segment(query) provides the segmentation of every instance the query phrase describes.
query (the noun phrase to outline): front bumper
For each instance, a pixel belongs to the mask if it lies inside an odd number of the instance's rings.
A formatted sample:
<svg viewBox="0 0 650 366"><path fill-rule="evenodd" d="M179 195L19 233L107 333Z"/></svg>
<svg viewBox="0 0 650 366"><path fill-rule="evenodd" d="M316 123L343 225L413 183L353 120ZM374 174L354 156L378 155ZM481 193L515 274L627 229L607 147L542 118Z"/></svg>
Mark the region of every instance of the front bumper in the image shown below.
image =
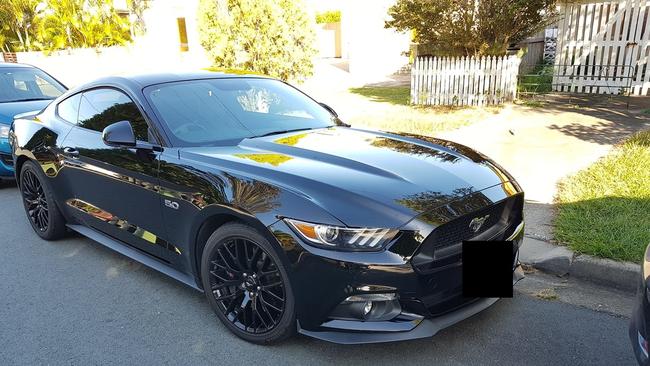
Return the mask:
<svg viewBox="0 0 650 366"><path fill-rule="evenodd" d="M303 329L298 325L299 333L322 340L340 344L355 344L378 343L400 341L431 337L440 331L472 316L486 309L497 302L500 298L485 298L474 302L455 311L433 318L427 318L419 317L410 321L410 329L404 330L394 326L394 322L357 322L357 330L344 331L334 320L323 324L325 330L331 325L331 330L313 331ZM513 273L513 285L525 276L519 263Z"/></svg>
<svg viewBox="0 0 650 366"><path fill-rule="evenodd" d="M353 253L326 251L303 245L291 230L280 220L270 228L287 254L291 263L290 279L295 297L299 332L315 338L341 344L375 343L407 340L433 336L439 331L474 315L495 303L498 298L479 298L469 299L462 297L462 265L452 265L433 273L424 273L416 271L409 259L393 253ZM392 291L398 295L402 313L392 319L380 321L365 321L330 317L333 311L343 300L352 295ZM523 235L523 223L512 234L511 239L516 243L513 255L513 285L524 276L518 261L518 251Z"/></svg>
<svg viewBox="0 0 650 366"><path fill-rule="evenodd" d="M439 317L428 319L412 320L413 329L406 331L387 331L383 330L363 331L348 331L334 330L312 331L306 330L299 327L298 331L302 334L310 336L318 339L340 344L354 344L377 343L410 340L431 337L443 329L457 323L474 315L494 304L499 299L495 298L486 298L471 304L456 311ZM384 328L391 328L387 326Z"/></svg>

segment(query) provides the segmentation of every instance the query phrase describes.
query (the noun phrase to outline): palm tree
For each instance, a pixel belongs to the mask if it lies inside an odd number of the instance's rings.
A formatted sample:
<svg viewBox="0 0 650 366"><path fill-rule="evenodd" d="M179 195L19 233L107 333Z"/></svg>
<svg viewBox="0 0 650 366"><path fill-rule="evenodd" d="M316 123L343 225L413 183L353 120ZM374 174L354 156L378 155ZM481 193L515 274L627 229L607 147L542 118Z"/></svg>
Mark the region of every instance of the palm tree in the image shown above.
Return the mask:
<svg viewBox="0 0 650 366"><path fill-rule="evenodd" d="M125 44L130 41L130 24L128 19L119 16L115 11L110 0L47 0L47 6L40 30L41 37L44 41L44 48L51 50L67 48L90 47L99 47Z"/></svg>
<svg viewBox="0 0 650 366"><path fill-rule="evenodd" d="M0 31L3 50L24 51L28 51L32 50L32 41L39 19L38 14L39 4L39 0L4 0L0 2Z"/></svg>

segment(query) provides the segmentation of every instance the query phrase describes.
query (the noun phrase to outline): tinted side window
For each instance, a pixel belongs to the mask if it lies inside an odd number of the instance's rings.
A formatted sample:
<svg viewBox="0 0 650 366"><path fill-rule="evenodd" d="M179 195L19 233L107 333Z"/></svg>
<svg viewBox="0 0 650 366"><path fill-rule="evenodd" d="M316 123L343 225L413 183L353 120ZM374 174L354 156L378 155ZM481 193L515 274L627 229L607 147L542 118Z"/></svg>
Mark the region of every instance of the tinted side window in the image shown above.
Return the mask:
<svg viewBox="0 0 650 366"><path fill-rule="evenodd" d="M100 132L107 126L116 122L127 120L131 123L137 140L144 141L148 141L148 127L146 122L135 104L128 96L121 92L114 89L102 88L104 89L95 89L82 94L79 110L78 125L84 128Z"/></svg>
<svg viewBox="0 0 650 366"><path fill-rule="evenodd" d="M75 94L59 103L57 107L57 114L63 119L69 122L73 123L77 123L77 119L81 94Z"/></svg>

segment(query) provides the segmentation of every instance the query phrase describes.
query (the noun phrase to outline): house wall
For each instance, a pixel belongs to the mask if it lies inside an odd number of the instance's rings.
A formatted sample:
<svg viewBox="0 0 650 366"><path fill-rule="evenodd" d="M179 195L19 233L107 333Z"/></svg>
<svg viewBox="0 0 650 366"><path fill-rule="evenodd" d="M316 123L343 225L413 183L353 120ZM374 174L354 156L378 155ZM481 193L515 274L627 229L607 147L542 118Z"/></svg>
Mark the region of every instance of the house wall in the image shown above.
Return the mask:
<svg viewBox="0 0 650 366"><path fill-rule="evenodd" d="M18 62L29 64L39 67L46 71L69 87L73 87L97 78L114 75L124 75L140 73L179 71L185 70L190 71L209 66L209 61L198 59L188 52L181 52L177 50L143 48L133 45L129 46L103 48L99 50L93 49L77 49L54 52L48 56L41 52L20 52L16 53Z"/></svg>
<svg viewBox="0 0 650 366"><path fill-rule="evenodd" d="M143 47L155 48L173 51L180 49L180 43L177 18L185 18L187 31L189 52L203 52L199 39L197 12L198 6L198 0L154 0L149 2L149 8L144 12L143 16L146 27L146 33L142 36L136 38L134 44Z"/></svg>
<svg viewBox="0 0 650 366"><path fill-rule="evenodd" d="M409 58L402 54L410 49L411 38L408 32L402 33L384 27L385 21L389 19L388 10L395 2L395 0L356 0L348 2L342 10L342 29L343 57L349 58L349 72L357 74L385 76L396 72L401 68L409 63Z"/></svg>
<svg viewBox="0 0 650 366"><path fill-rule="evenodd" d="M327 58L336 57L342 57L341 38L341 22L335 23L317 24L316 28L317 48L319 52L319 57Z"/></svg>
<svg viewBox="0 0 650 366"><path fill-rule="evenodd" d="M31 64L42 68L70 87L104 76L137 73L189 70L194 70L210 66L210 62L199 41L197 14L198 0L152 0L143 15L146 26L146 34L136 37L130 45L96 49L76 49L52 52L49 56L41 52L17 52L18 62ZM179 36L178 18L185 18L188 50L183 53Z"/></svg>
<svg viewBox="0 0 650 366"><path fill-rule="evenodd" d="M361 77L381 77L392 74L409 63L408 57L401 54L409 50L411 39L409 34L397 32L393 29L384 29L384 24L388 18L388 10L397 0L356 0L352 1L332 0L328 1L316 0L306 0L307 10L313 14L330 10L341 10L341 27L340 56L348 62L348 71Z"/></svg>

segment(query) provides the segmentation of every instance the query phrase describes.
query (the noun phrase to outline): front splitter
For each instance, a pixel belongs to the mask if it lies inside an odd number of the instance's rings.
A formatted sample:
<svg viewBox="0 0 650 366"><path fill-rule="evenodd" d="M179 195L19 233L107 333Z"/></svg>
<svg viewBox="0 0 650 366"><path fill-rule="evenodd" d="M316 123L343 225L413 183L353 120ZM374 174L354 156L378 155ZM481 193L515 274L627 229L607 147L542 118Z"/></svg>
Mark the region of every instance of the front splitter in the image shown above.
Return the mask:
<svg viewBox="0 0 650 366"><path fill-rule="evenodd" d="M415 328L410 331L404 332L352 332L330 331L311 331L303 329L298 325L298 329L299 333L325 341L341 344L355 344L378 343L400 341L431 337L441 330L470 317L484 310L500 299L497 298L484 298L458 310L442 316L434 318L422 320Z"/></svg>
<svg viewBox="0 0 650 366"><path fill-rule="evenodd" d="M410 340L431 337L440 331L446 328L470 317L486 309L498 301L500 298L483 298L457 310L441 316L433 318L419 320L419 324L409 331L375 331L371 332L355 331L332 331L328 330L314 331L306 330L301 328L298 321L298 332L305 335L318 339L339 344L356 344L379 343ZM518 262L513 272L513 285L523 278L524 274L520 264Z"/></svg>

